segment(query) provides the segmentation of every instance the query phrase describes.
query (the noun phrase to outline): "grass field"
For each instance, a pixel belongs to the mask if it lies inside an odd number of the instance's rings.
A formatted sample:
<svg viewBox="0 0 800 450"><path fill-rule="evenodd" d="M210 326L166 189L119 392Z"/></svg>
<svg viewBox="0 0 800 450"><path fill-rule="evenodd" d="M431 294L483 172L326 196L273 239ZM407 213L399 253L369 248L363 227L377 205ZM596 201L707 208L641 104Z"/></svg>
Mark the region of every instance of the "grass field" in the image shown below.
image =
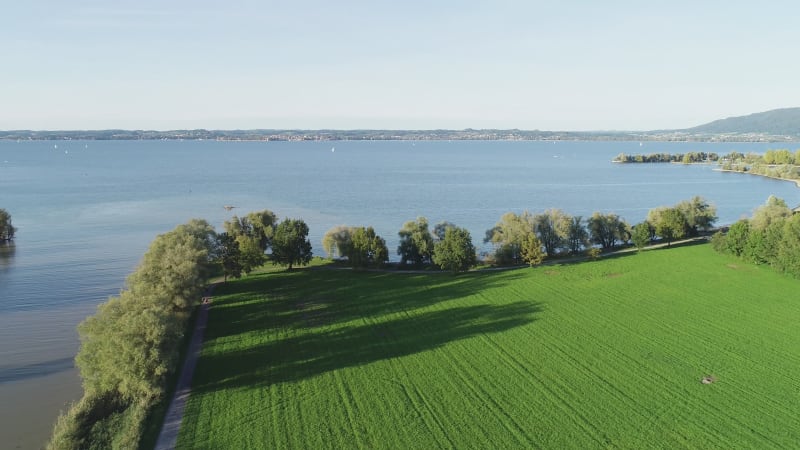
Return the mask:
<svg viewBox="0 0 800 450"><path fill-rule="evenodd" d="M363 273L321 269L260 274L219 287L212 307L204 347L178 445L182 449L329 448L713 448L792 448L800 443L800 282L716 253L707 245L694 245L577 264L461 275ZM709 374L717 381L706 386L699 381Z"/></svg>

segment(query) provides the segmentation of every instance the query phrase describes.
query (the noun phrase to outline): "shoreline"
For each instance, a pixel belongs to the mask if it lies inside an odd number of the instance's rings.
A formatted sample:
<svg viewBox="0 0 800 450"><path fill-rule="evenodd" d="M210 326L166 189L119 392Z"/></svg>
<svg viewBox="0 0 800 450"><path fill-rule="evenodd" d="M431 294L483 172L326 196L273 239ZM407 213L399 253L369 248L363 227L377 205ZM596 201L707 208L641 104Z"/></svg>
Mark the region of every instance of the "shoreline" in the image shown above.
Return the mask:
<svg viewBox="0 0 800 450"><path fill-rule="evenodd" d="M776 177L767 175L749 172L739 171L728 169L717 168L711 170L719 172L736 173L750 175L759 176L775 180L793 182L800 189L800 180L794 179Z"/></svg>

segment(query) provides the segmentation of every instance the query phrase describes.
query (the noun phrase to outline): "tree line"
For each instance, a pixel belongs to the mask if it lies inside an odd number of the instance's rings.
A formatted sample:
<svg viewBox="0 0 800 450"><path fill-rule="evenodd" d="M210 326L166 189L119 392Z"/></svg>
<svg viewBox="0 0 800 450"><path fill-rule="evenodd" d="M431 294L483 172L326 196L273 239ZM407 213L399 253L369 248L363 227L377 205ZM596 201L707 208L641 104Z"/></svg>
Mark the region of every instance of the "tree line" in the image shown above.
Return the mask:
<svg viewBox="0 0 800 450"><path fill-rule="evenodd" d="M427 218L421 217L404 223L398 233L399 239L397 253L400 257L399 267L421 267L431 263L444 270L463 271L473 266L481 259L487 264L500 266L521 264L538 265L546 259L570 255L594 254L632 243L641 249L659 237L669 244L676 239L695 236L712 228L717 218L715 207L699 196L670 207L657 207L648 212L647 220L632 226L617 214L596 212L586 219L580 216L572 216L559 209L549 209L539 214L507 212L493 227L486 231L483 242L492 244L492 251L478 257L469 232L449 222L438 223L431 229ZM345 261L354 268L381 267L389 260L389 253L384 239L376 235L372 227L337 226L328 230L322 240L323 247L329 257Z"/></svg>
<svg viewBox="0 0 800 450"><path fill-rule="evenodd" d="M795 214L782 199L770 196L766 203L755 210L751 218L740 220L730 226L725 234L721 231L713 235L711 242L713 247L718 251L733 255L756 264L767 264L780 271L800 278L800 214Z"/></svg>
<svg viewBox="0 0 800 450"><path fill-rule="evenodd" d="M712 152L689 152L676 154L664 153L638 154L630 154L620 153L611 161L621 163L683 163L688 164L693 163L712 162L716 162L720 160L720 156L716 153Z"/></svg>

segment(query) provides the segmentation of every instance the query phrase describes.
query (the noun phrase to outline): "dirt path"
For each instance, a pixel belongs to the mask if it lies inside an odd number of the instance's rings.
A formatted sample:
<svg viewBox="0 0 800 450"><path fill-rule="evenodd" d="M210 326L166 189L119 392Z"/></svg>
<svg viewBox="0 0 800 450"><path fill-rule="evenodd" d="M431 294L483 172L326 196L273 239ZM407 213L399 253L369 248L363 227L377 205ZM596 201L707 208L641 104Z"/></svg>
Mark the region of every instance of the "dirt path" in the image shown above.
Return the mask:
<svg viewBox="0 0 800 450"><path fill-rule="evenodd" d="M211 285L205 290L203 302L200 306L194 329L186 356L182 366L178 382L163 423L155 448L157 450L170 450L175 448L186 404L191 392L191 386L194 370L202 347L203 337L207 322L211 294L215 285Z"/></svg>

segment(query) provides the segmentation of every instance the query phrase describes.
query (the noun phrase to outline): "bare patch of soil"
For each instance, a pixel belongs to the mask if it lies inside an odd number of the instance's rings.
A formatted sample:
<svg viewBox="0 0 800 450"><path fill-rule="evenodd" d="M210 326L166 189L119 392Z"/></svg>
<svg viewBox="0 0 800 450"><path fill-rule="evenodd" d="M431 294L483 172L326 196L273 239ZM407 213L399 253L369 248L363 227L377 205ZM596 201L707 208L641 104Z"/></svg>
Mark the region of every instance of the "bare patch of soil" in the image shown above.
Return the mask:
<svg viewBox="0 0 800 450"><path fill-rule="evenodd" d="M717 379L715 376L711 375L707 375L702 378L701 381L702 384L711 384L717 381Z"/></svg>

